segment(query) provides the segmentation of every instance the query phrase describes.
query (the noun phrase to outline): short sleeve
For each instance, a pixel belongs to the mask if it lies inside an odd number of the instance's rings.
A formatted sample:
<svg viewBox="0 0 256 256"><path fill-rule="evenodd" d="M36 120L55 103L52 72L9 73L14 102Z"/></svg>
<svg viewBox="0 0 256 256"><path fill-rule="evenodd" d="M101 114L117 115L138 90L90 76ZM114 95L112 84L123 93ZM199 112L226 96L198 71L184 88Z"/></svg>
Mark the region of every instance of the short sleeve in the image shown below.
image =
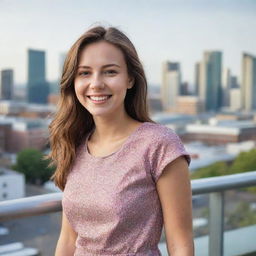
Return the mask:
<svg viewBox="0 0 256 256"><path fill-rule="evenodd" d="M184 146L180 138L172 129L168 128L164 130L163 134L159 134L158 136L155 136L152 145L153 151L152 149L151 162L151 174L153 178L154 181L157 182L165 167L170 163L176 159L181 156L184 156L188 164L189 165L190 165L191 159L190 155L189 155Z"/></svg>

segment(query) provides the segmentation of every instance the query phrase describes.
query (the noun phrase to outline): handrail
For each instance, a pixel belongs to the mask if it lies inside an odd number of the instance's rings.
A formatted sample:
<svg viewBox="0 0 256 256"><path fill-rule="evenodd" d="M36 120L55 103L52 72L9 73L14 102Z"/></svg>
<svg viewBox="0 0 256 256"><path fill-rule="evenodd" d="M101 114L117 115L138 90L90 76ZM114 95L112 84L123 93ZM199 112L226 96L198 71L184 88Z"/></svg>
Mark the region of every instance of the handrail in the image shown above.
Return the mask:
<svg viewBox="0 0 256 256"><path fill-rule="evenodd" d="M219 192L227 190L240 188L244 187L255 186L256 184L256 171L250 171L252 172L247 172L235 174L205 178L196 179L191 181L193 195L208 193Z"/></svg>
<svg viewBox="0 0 256 256"><path fill-rule="evenodd" d="M229 175L191 180L191 184L192 194L195 195L207 193L210 193L209 208L210 208L209 223L209 256L223 256L223 251L224 215L224 198L225 190L247 187L256 185L256 171L249 172ZM62 211L62 192L57 192L34 196L0 202L0 221L4 221L16 218L20 218L39 215L53 212Z"/></svg>
<svg viewBox="0 0 256 256"><path fill-rule="evenodd" d="M46 194L16 199L8 200L0 202L0 221L11 220L9 219L20 218L30 216L34 216L54 212L61 211L62 209L61 201L62 197L62 192L55 192ZM194 195L206 193L218 192L226 190L252 186L256 185L256 171L249 172L229 175L191 180L192 194Z"/></svg>
<svg viewBox="0 0 256 256"><path fill-rule="evenodd" d="M58 192L56 193L50 193L46 194L27 197L23 198L8 200L0 202L0 221L12 220L13 219L40 215L48 213L57 212L62 210L61 202L62 198L62 192Z"/></svg>

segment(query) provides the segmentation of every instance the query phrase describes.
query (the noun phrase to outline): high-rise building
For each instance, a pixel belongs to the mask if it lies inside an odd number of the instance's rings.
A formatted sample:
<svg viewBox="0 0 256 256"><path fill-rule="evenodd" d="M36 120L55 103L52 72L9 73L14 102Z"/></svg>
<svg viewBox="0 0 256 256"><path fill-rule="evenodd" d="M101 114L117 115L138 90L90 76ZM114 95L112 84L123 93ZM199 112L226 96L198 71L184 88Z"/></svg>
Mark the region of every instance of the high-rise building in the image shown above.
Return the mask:
<svg viewBox="0 0 256 256"><path fill-rule="evenodd" d="M198 95L199 91L200 71L200 62L197 62L195 65L195 79L194 81L195 87L194 89L195 95Z"/></svg>
<svg viewBox="0 0 256 256"><path fill-rule="evenodd" d="M13 99L14 83L14 73L12 69L5 69L1 71L1 99L6 100L11 100Z"/></svg>
<svg viewBox="0 0 256 256"><path fill-rule="evenodd" d="M59 57L59 63L60 77L61 77L63 70L64 64L67 54L66 52L62 52Z"/></svg>
<svg viewBox="0 0 256 256"><path fill-rule="evenodd" d="M46 82L45 61L45 53L46 52L37 50L29 49L28 52L28 102L30 103L34 103L43 104L47 103L47 98L49 94L49 85L47 81Z"/></svg>
<svg viewBox="0 0 256 256"><path fill-rule="evenodd" d="M241 110L241 89L239 88L231 88L230 93L230 109L233 111L237 111Z"/></svg>
<svg viewBox="0 0 256 256"><path fill-rule="evenodd" d="M182 82L180 86L180 95L189 95L190 93L189 87L189 83L187 82Z"/></svg>
<svg viewBox="0 0 256 256"><path fill-rule="evenodd" d="M225 107L229 107L230 105L230 98L231 80L231 72L229 68L224 68L222 74L222 106Z"/></svg>
<svg viewBox="0 0 256 256"><path fill-rule="evenodd" d="M231 76L230 80L231 86L231 88L239 88L239 85L237 80L237 76Z"/></svg>
<svg viewBox="0 0 256 256"><path fill-rule="evenodd" d="M222 52L218 51L205 51L202 62L200 62L199 70L199 88L198 86L199 94L199 98L204 102L206 111L218 111L221 106L221 88L222 66Z"/></svg>
<svg viewBox="0 0 256 256"><path fill-rule="evenodd" d="M249 111L256 110L256 58L252 55L245 53L243 53L242 62L242 77L241 88L242 104L242 108L247 111Z"/></svg>
<svg viewBox="0 0 256 256"><path fill-rule="evenodd" d="M163 109L166 111L175 111L175 110L177 103L177 96L180 95L181 91L181 75L180 64L177 62L173 62L165 61L162 66L162 79L161 96L163 105Z"/></svg>

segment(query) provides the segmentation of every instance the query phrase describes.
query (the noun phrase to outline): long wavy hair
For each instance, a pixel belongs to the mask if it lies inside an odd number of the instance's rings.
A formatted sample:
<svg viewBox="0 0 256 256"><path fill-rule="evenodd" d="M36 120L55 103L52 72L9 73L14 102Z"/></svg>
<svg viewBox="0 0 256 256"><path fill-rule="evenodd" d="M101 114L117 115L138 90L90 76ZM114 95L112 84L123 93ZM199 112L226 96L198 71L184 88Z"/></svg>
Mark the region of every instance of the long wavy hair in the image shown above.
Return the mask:
<svg viewBox="0 0 256 256"><path fill-rule="evenodd" d="M53 115L52 120L49 126L49 143L51 150L49 154L44 157L44 159L50 159L49 166L57 169L49 179L54 181L55 185L63 191L65 187L67 176L75 160L77 149L85 136L95 128L93 117L87 110L78 100L75 93L74 85L74 81L77 70L80 57L82 50L89 44L100 41L105 41L112 44L120 49L124 55L127 66L128 74L134 78L134 84L132 88L127 91L124 103L127 114L134 119L141 122L150 122L155 123L149 116L148 110L147 91L147 83L143 67L139 59L138 55L134 46L125 34L118 29L114 27L105 28L101 26L96 26L91 28L83 34L80 37L73 45L68 52L64 64L60 84L60 97L57 106L57 110Z"/></svg>

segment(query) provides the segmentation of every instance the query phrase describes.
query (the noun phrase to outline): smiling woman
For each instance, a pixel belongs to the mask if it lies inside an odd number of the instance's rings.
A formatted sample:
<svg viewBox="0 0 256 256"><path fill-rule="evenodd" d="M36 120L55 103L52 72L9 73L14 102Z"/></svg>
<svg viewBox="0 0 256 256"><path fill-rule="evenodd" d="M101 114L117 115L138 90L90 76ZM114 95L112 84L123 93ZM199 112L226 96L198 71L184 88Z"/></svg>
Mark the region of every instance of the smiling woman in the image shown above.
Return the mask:
<svg viewBox="0 0 256 256"><path fill-rule="evenodd" d="M121 50L115 46L105 41L101 41L90 44L83 49L79 58L78 71L74 81L76 95L79 101L93 116L96 124L98 120L107 120L107 116L116 115L121 115L125 112L124 105L124 101L127 89L131 89L133 82L133 78L128 76L127 68L123 54Z"/></svg>
<svg viewBox="0 0 256 256"><path fill-rule="evenodd" d="M161 255L158 245L164 224L168 250L171 255L191 256L194 254L192 224L192 203L188 166L191 160L180 139L172 130L151 120L148 114L147 91L147 83L144 71L134 46L124 33L114 27L106 28L99 26L88 30L72 46L65 61L61 82L61 96L57 111L50 126L50 144L52 150L48 156L57 167L52 179L63 191L62 205L63 209L61 233L56 248L55 256L110 255L119 255L157 256Z"/></svg>

